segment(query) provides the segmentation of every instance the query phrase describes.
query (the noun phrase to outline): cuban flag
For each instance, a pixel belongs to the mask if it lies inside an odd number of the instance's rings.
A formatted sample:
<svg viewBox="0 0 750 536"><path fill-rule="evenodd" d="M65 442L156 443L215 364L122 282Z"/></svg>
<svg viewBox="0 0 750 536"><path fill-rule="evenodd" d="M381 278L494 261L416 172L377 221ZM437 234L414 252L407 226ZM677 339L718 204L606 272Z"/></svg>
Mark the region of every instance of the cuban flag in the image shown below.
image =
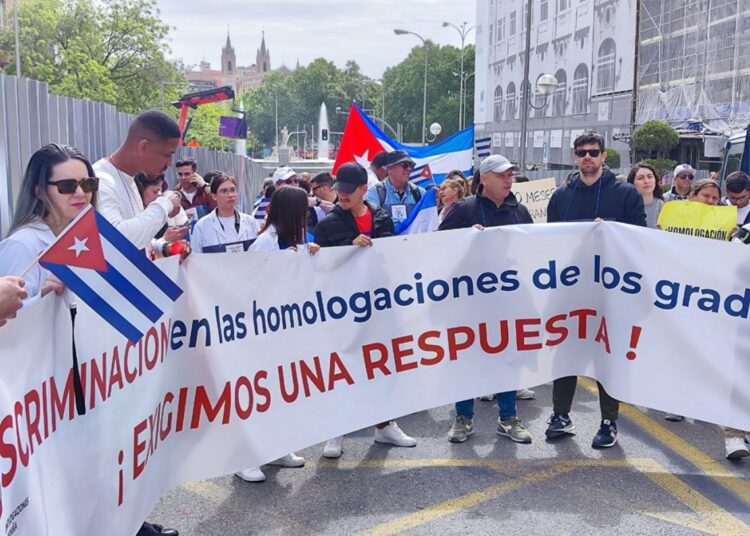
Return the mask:
<svg viewBox="0 0 750 536"><path fill-rule="evenodd" d="M354 103L352 104L332 172L334 176L339 166L347 162L356 161L369 170L370 163L376 154L382 151L402 150L408 153L415 162L417 169L428 164L434 181L438 186L450 171L459 170L467 176L472 174L474 143L474 125L456 133L439 143L422 147L416 147L402 144L387 136L381 128Z"/></svg>
<svg viewBox="0 0 750 536"><path fill-rule="evenodd" d="M415 207L407 219L402 222L396 230L397 235L408 234L416 234L437 231L439 224L437 205L437 196L438 188L434 187L427 190Z"/></svg>
<svg viewBox="0 0 750 536"><path fill-rule="evenodd" d="M90 205L71 222L52 245L40 255L39 263L55 275L74 293L131 342L137 342L152 325L171 309L173 304L184 291L176 284Z"/></svg>
<svg viewBox="0 0 750 536"><path fill-rule="evenodd" d="M480 138L475 141L475 148L478 158L481 159L485 158L489 156L491 152L491 137L487 137L483 138Z"/></svg>
<svg viewBox="0 0 750 536"><path fill-rule="evenodd" d="M436 184L429 164L424 164L421 166L415 167L410 174L410 182L418 186L425 188L426 190L435 186Z"/></svg>

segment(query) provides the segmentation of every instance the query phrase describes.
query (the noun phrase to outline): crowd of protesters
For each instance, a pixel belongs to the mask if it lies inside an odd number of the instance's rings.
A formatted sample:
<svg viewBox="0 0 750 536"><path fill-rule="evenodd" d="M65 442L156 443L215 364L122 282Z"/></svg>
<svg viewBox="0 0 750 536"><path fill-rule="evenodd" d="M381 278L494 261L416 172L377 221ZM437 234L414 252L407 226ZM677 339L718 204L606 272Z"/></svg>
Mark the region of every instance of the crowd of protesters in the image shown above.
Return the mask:
<svg viewBox="0 0 750 536"><path fill-rule="evenodd" d="M240 186L238 179L219 170L198 175L196 160L185 158L175 163L178 182L171 191L164 178L179 144L180 132L174 121L161 112L150 111L135 118L125 140L113 154L92 164L76 148L55 144L44 146L29 159L9 234L0 244L0 327L13 318L21 308L49 292L64 293L63 284L33 261L79 213L91 204L141 250L153 259L164 256L228 252L249 253L291 249L314 254L321 248L343 246L371 247L378 239L395 235L398 224L407 219L427 191L409 181L416 162L404 151L383 152L375 156L369 170L354 162L342 165L335 173L301 174L288 167L279 167L264 183L248 214L240 211ZM676 166L673 185L665 194L655 169L646 163L635 164L625 180L619 180L604 164L607 155L603 137L588 131L574 141L573 159L577 168L552 195L547 209L548 223L607 220L655 228L665 202L691 200L711 205L732 204L738 208L736 242L750 244L750 177L741 171L730 174L726 181L727 197L722 200L718 184L712 179L694 180L696 171L686 163ZM511 191L514 182L528 181L514 164L500 154L485 158L468 180L460 170L449 173L438 186L439 230L532 224L532 217ZM570 414L578 378L566 377L553 381L552 410L545 435L549 440L573 435L575 428ZM533 398L533 391L526 389L481 397L498 403L497 433L521 444L533 441L517 413L516 399ZM619 403L598 383L601 421L591 447L608 448L616 444ZM465 442L474 432L474 399L456 402L456 417L446 437L452 442ZM402 431L394 420L375 425L373 440L401 447L416 447L417 441ZM743 431L726 428L724 432L727 458L750 456ZM343 454L343 437L329 439L323 450L324 457L337 458ZM259 482L266 479L260 467L254 467L236 473L244 481ZM288 467L302 467L306 460L292 452L272 463ZM178 533L154 524L144 523L138 535ZM677 421L683 417L669 414L665 418Z"/></svg>

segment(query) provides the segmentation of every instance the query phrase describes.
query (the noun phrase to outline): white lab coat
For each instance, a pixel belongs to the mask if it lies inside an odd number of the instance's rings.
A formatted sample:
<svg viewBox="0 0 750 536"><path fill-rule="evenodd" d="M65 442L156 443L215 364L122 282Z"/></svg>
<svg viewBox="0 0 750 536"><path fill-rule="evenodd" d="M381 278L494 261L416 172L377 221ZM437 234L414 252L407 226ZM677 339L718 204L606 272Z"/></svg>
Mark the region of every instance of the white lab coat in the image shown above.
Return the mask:
<svg viewBox="0 0 750 536"><path fill-rule="evenodd" d="M41 220L36 220L17 230L0 243L0 276L10 275L19 276L46 249L55 241L56 237L46 223ZM35 301L41 296L41 292L45 282L52 274L36 262L31 269L23 276L28 297L24 302L25 306Z"/></svg>
<svg viewBox="0 0 750 536"><path fill-rule="evenodd" d="M97 210L139 249L145 249L167 221L167 217L173 208L172 203L164 197L159 197L144 209L143 203L133 177L119 170L107 159L101 159L93 165L96 176L100 178L99 185Z"/></svg>
<svg viewBox="0 0 750 536"><path fill-rule="evenodd" d="M227 229L224 229L219 221L217 209L214 209L211 213L202 218L196 223L191 236L191 248L194 253L202 253L204 247L227 244L233 242L250 240L256 238L260 229L256 220L252 216L238 211L240 224L238 234L240 238L234 238L234 233L229 234Z"/></svg>
<svg viewBox="0 0 750 536"><path fill-rule="evenodd" d="M278 235L275 225L271 224L263 233L259 235L255 243L251 246L249 251L254 252L262 252L275 251L279 250Z"/></svg>

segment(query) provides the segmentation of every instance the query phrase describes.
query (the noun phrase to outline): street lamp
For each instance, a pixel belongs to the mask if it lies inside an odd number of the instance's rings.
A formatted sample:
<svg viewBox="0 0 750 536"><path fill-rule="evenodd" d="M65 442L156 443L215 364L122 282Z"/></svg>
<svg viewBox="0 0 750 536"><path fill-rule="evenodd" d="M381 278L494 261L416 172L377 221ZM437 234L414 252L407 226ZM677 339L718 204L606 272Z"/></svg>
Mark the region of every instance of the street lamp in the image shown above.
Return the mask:
<svg viewBox="0 0 750 536"><path fill-rule="evenodd" d="M428 58L428 48L425 39L417 33L401 29L393 29L394 33L397 35L403 35L410 34L415 36L422 41L425 54L424 79L423 98L423 115L421 132L422 130L422 145L425 146L426 128L427 93L427 80Z"/></svg>
<svg viewBox="0 0 750 536"><path fill-rule="evenodd" d="M463 120L464 115L463 106L463 95L465 90L464 81L464 47L465 39L469 32L474 29L474 26L467 27L468 22L464 21L460 27L450 22L443 22L442 27L452 27L457 30L461 38L460 63L460 73L459 78L460 82L459 101L459 120L458 125L460 131L464 127Z"/></svg>
<svg viewBox="0 0 750 536"><path fill-rule="evenodd" d="M527 125L528 121L529 107L540 109L545 107L549 96L553 94L557 85L557 80L552 74L543 74L537 79L536 88L539 93L544 96L544 100L541 106L534 106L531 102L531 92L528 82L530 66L531 36L532 10L532 0L527 0L526 9L524 68L523 78L521 84L521 97L524 103L521 112L522 116L521 129L521 136L519 166L525 171L527 136Z"/></svg>

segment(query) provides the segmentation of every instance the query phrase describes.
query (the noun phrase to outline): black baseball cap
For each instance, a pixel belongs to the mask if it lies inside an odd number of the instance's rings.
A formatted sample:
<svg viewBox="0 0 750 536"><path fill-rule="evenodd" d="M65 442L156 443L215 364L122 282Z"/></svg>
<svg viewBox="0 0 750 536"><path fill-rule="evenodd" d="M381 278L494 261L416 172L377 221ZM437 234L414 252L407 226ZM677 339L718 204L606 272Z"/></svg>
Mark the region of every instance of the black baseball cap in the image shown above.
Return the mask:
<svg viewBox="0 0 750 536"><path fill-rule="evenodd" d="M357 163L353 162L349 162L340 166L336 174L336 180L333 185L332 189L338 191L348 194L352 193L359 187L368 183L368 174L364 167Z"/></svg>
<svg viewBox="0 0 750 536"><path fill-rule="evenodd" d="M415 163L409 155L405 151L401 150L395 150L389 153L388 153L386 165L388 167L404 162L410 162L413 166Z"/></svg>
<svg viewBox="0 0 750 536"><path fill-rule="evenodd" d="M386 151L382 151L377 153L371 162L371 166L378 168L384 168L387 164L388 154Z"/></svg>

